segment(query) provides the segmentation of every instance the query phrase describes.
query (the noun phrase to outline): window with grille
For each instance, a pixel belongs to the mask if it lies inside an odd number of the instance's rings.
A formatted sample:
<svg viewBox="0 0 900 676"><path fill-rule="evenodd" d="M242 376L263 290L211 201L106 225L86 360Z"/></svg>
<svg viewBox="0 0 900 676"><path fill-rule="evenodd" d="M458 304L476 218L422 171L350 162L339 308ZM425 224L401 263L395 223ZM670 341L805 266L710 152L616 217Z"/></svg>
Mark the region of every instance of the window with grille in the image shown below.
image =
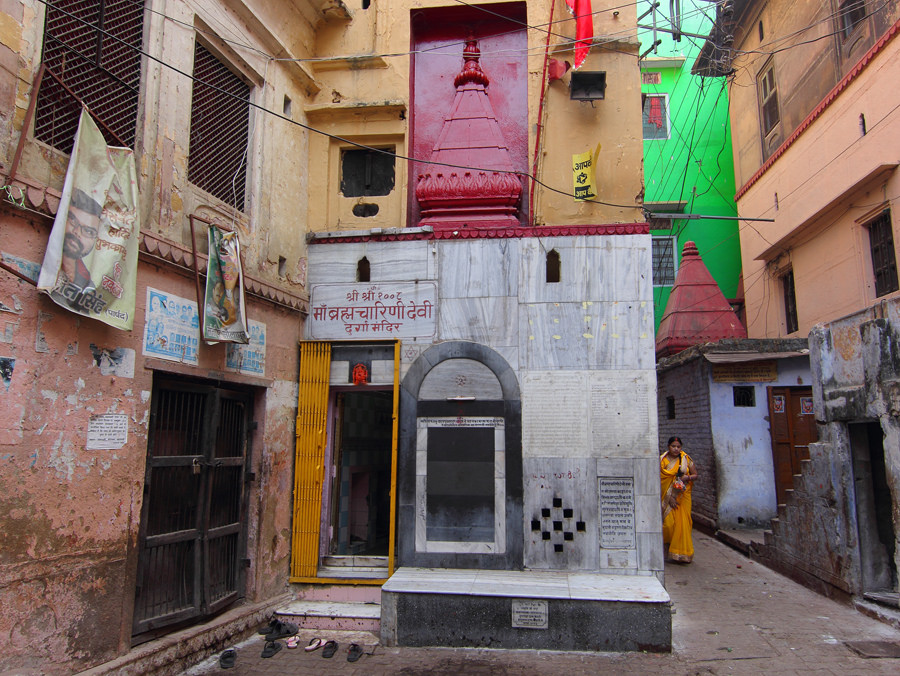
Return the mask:
<svg viewBox="0 0 900 676"><path fill-rule="evenodd" d="M777 91L773 64L771 62L763 71L758 80L759 84L758 88L761 119L763 134L766 138L776 127L780 119L779 112Z"/></svg>
<svg viewBox="0 0 900 676"><path fill-rule="evenodd" d="M866 15L865 0L844 0L840 3L839 10L839 20L842 38L845 39L849 37L857 25L862 22Z"/></svg>
<svg viewBox="0 0 900 676"><path fill-rule="evenodd" d="M792 270L781 276L781 282L783 294L786 331L786 335L797 331L799 327L794 282L794 275Z"/></svg>
<svg viewBox="0 0 900 676"><path fill-rule="evenodd" d="M654 286L671 286L674 284L676 268L675 263L675 238L667 236L652 237L652 261L653 269L652 273Z"/></svg>
<svg viewBox="0 0 900 676"><path fill-rule="evenodd" d="M885 210L881 214L866 225L869 235L872 263L875 280L875 288L876 298L898 290L898 280L895 251L893 239L891 215L889 210Z"/></svg>
<svg viewBox="0 0 900 676"><path fill-rule="evenodd" d="M239 210L244 210L249 136L250 94L251 88L198 41L195 46L188 173L188 180L192 183Z"/></svg>
<svg viewBox="0 0 900 676"><path fill-rule="evenodd" d="M755 396L755 388L752 386L733 386L733 405L736 407L756 407Z"/></svg>
<svg viewBox="0 0 900 676"><path fill-rule="evenodd" d="M65 87L52 77L45 74L36 102L34 128L35 138L63 152L71 152L82 106L66 89L66 86L129 147L135 147L140 80L143 21L143 3L132 0L54 0L53 4L47 3L42 60L46 67L64 83ZM107 133L107 142L118 145L117 140Z"/></svg>
<svg viewBox="0 0 900 676"><path fill-rule="evenodd" d="M668 104L666 95L652 95L646 94L642 96L642 106L643 140L664 140L669 138L668 127Z"/></svg>

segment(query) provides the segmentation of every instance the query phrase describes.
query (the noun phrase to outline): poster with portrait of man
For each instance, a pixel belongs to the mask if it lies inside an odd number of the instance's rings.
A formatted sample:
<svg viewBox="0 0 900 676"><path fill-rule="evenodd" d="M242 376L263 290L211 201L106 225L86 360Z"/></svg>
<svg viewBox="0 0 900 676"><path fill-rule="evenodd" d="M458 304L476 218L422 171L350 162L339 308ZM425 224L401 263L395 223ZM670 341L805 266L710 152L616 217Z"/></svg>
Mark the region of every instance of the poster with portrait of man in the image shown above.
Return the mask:
<svg viewBox="0 0 900 676"><path fill-rule="evenodd" d="M122 330L132 330L134 313L139 230L137 179L133 152L130 148L109 147L87 110L83 109L64 184L62 195L39 276L38 289L46 293L59 305L82 316L93 318Z"/></svg>

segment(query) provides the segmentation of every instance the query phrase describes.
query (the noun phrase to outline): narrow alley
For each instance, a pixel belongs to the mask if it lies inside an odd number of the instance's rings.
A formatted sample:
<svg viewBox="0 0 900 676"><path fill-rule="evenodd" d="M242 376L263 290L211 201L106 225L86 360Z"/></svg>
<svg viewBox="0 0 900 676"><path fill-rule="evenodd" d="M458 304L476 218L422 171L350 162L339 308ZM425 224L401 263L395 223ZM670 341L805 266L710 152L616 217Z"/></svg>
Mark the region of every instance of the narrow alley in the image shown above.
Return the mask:
<svg viewBox="0 0 900 676"><path fill-rule="evenodd" d="M268 674L397 674L407 676L423 674L457 675L606 674L776 674L781 675L806 674L836 675L900 673L900 630L866 616L851 607L825 598L751 560L718 541L695 531L695 559L692 565L666 564L666 585L676 609L673 619L673 650L672 654L557 652L551 651L427 648L383 648L372 634L329 634L340 646L332 659L323 659L321 649L306 653L302 648L315 635L312 631L301 634L300 649L283 649L271 658L262 659L263 637L255 636L238 645L235 668L225 671L219 668L218 654L185 673L190 676L224 673L246 676ZM356 663L347 663L347 646L353 641L364 643L365 653ZM893 654L897 657L875 657L881 654Z"/></svg>

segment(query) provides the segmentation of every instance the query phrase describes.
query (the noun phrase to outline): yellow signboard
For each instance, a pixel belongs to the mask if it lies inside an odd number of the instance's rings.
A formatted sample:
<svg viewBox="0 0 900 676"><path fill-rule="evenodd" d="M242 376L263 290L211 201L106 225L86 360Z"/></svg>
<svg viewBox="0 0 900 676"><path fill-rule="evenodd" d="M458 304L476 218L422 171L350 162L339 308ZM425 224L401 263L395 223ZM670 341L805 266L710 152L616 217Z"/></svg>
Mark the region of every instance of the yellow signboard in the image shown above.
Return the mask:
<svg viewBox="0 0 900 676"><path fill-rule="evenodd" d="M573 169L574 197L576 201L588 200L596 197L598 192L595 174L595 169L597 162L597 158L601 147L599 143L593 152L589 150L583 153L573 155L572 165Z"/></svg>
<svg viewBox="0 0 900 676"><path fill-rule="evenodd" d="M745 362L721 364L713 364L713 382L768 382L775 381L777 377L777 366L774 360Z"/></svg>

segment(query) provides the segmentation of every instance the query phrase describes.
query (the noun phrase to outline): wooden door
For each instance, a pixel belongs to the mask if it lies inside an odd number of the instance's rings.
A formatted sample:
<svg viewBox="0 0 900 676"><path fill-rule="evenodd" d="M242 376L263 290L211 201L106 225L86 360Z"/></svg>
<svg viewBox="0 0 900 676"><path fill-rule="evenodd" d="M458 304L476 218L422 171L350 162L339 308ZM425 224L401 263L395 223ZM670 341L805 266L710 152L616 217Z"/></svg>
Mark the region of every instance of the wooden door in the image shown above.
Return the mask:
<svg viewBox="0 0 900 676"><path fill-rule="evenodd" d="M141 634L215 612L238 598L242 584L246 492L245 468L249 459L248 436L250 425L251 395L203 385L156 381L152 399L139 548L139 559L132 633Z"/></svg>
<svg viewBox="0 0 900 676"><path fill-rule="evenodd" d="M817 431L812 403L812 392L810 387L768 387L768 400L777 503L784 504L787 495L786 491L793 488L793 476L801 472L801 460L809 458L808 446L817 440Z"/></svg>

